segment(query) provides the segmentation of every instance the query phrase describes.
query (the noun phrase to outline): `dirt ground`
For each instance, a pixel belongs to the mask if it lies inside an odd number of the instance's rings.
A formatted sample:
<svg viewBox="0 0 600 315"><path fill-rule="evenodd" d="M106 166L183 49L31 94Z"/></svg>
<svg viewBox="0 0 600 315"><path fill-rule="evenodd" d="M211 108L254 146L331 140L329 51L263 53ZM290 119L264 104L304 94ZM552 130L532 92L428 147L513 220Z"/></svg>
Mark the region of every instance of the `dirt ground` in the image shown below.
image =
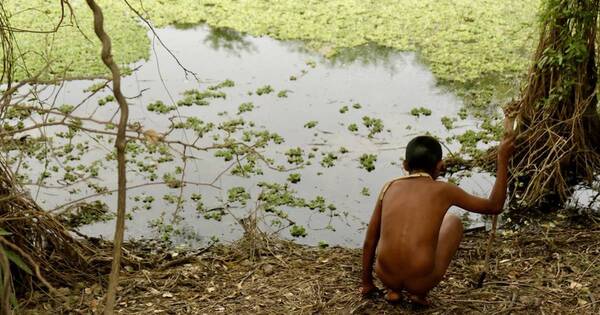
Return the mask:
<svg viewBox="0 0 600 315"><path fill-rule="evenodd" d="M246 239L234 244L213 246L206 250L174 256L167 251L144 255L148 248L140 250L141 259L156 259L154 268L127 268L123 273L118 294L117 311L123 314L390 314L416 313L423 314L600 314L600 217L569 216L567 212L561 212L542 222L531 222L521 219L520 229L512 228L499 231L490 260L490 270L483 288L474 288L482 266L487 234L481 231L466 234L458 253L441 285L431 292L432 307L418 308L405 301L397 305L389 305L380 297L362 300L358 293L360 272L360 250L335 247L323 249L276 240L261 243ZM63 299L37 292L22 300L22 311L27 314L89 314L98 312L105 292L99 284L81 283L73 288L62 288Z"/></svg>

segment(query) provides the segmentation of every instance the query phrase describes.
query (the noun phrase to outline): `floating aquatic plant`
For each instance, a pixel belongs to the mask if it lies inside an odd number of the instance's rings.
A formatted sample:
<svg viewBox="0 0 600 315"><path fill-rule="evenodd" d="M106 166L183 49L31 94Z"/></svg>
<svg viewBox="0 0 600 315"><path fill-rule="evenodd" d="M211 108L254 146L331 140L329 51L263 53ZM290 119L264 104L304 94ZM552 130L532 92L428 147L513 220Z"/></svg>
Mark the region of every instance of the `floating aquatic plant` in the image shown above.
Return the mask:
<svg viewBox="0 0 600 315"><path fill-rule="evenodd" d="M416 107L411 109L410 114L417 117L422 116L420 115L426 116L430 116L432 113L431 109L424 107Z"/></svg>
<svg viewBox="0 0 600 315"><path fill-rule="evenodd" d="M309 121L308 122L304 124L304 128L312 129L313 128L317 126L318 122L319 121Z"/></svg>
<svg viewBox="0 0 600 315"><path fill-rule="evenodd" d="M270 85L266 85L262 87L261 87L256 90L256 94L260 96L265 94L269 94L273 92L274 90Z"/></svg>
<svg viewBox="0 0 600 315"><path fill-rule="evenodd" d="M238 110L238 115L243 113L252 111L254 108L254 104L251 102L247 102L239 105Z"/></svg>
<svg viewBox="0 0 600 315"><path fill-rule="evenodd" d="M364 154L359 157L360 167L368 171L369 172L373 171L375 168L375 163L377 160L377 156L372 154Z"/></svg>
<svg viewBox="0 0 600 315"><path fill-rule="evenodd" d="M361 194L364 196L370 196L370 191L368 187L363 187L361 191Z"/></svg>
<svg viewBox="0 0 600 315"><path fill-rule="evenodd" d="M293 173L289 175L287 180L290 182L295 184L296 183L300 182L301 178L301 174L297 173Z"/></svg>

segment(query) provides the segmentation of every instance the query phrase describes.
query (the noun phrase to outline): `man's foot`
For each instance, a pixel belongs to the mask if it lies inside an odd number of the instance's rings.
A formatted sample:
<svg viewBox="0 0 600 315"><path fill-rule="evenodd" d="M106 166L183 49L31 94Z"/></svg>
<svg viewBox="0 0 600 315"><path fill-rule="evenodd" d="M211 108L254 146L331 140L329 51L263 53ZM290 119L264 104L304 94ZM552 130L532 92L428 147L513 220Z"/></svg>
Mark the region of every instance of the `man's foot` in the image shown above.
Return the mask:
<svg viewBox="0 0 600 315"><path fill-rule="evenodd" d="M427 301L426 295L420 295L412 294L407 292L407 295L408 297L411 302L420 306L429 306L432 304L431 303L428 299Z"/></svg>
<svg viewBox="0 0 600 315"><path fill-rule="evenodd" d="M382 296L382 291L379 289L375 289L373 290L363 294L361 291L361 297L364 299L369 299L378 298Z"/></svg>
<svg viewBox="0 0 600 315"><path fill-rule="evenodd" d="M367 284L362 286L360 289L361 296L364 298L371 298L375 297L380 296L380 289L378 289L375 285L371 283L372 284Z"/></svg>
<svg viewBox="0 0 600 315"><path fill-rule="evenodd" d="M388 291L384 298L388 303L393 304L399 303L401 300L401 295L396 292L392 290L388 290Z"/></svg>

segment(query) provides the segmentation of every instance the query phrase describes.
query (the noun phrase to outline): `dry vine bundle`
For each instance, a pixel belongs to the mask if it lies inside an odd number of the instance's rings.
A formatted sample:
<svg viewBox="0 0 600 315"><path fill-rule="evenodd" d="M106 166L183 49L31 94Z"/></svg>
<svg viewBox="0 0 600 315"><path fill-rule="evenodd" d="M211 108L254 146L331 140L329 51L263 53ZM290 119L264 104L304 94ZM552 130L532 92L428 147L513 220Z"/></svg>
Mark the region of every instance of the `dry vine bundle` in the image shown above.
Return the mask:
<svg viewBox="0 0 600 315"><path fill-rule="evenodd" d="M573 186L583 181L592 182L600 169L600 120L598 116L596 89L597 82L596 47L595 48L599 0L572 1L568 0L547 0L542 7L542 22L540 39L526 83L519 100L509 106L511 110L516 110L521 132L517 149L513 161L513 176L512 181L513 195L522 205L533 206L543 206L550 203L557 205L563 204L571 194Z"/></svg>
<svg viewBox="0 0 600 315"><path fill-rule="evenodd" d="M43 282L47 287L50 283L60 285L70 285L85 279L95 279L98 275L89 271L93 270L99 273L106 272L108 257L95 247L75 238L71 233L52 216L39 207L32 199L27 192L20 187L3 159L0 159L0 227L11 234L7 236L0 236L0 242L2 246L18 254L23 260L35 273L36 280Z"/></svg>

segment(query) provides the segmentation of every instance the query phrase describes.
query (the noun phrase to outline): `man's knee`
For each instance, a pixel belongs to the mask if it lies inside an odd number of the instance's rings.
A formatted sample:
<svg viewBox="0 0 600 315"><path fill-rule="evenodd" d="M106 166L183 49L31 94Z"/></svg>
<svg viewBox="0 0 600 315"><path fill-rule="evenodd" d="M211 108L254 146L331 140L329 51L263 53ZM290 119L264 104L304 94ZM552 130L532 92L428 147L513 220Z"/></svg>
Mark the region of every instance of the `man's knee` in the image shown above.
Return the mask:
<svg viewBox="0 0 600 315"><path fill-rule="evenodd" d="M445 215L444 221L449 229L454 233L460 234L462 237L463 229L463 225L462 221L458 216L454 214L449 213Z"/></svg>

